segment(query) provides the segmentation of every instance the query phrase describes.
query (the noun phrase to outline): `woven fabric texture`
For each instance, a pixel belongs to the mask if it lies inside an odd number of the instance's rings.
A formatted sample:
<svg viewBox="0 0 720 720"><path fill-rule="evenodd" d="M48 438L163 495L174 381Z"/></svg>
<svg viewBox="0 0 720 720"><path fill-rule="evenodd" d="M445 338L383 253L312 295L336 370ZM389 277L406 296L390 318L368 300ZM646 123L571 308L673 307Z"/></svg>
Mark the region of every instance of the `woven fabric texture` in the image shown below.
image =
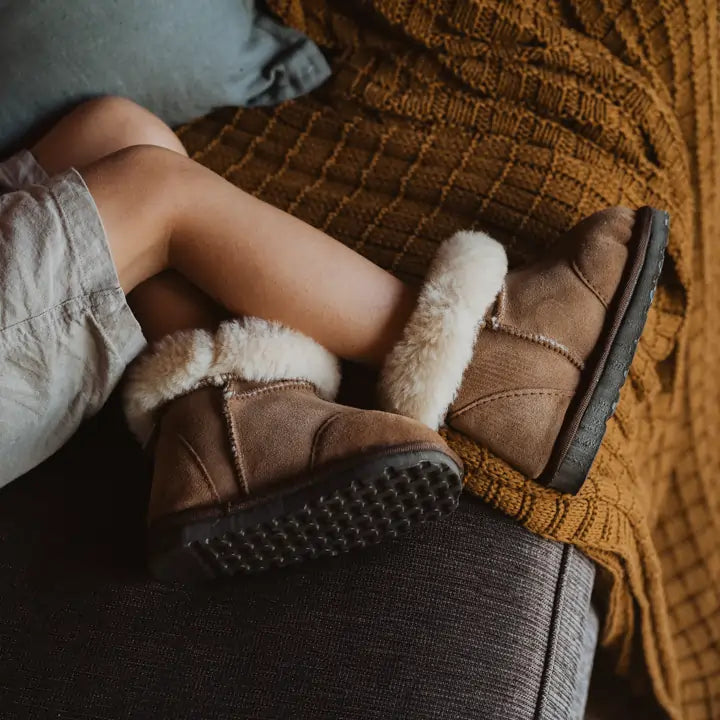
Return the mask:
<svg viewBox="0 0 720 720"><path fill-rule="evenodd" d="M590 212L616 204L665 208L672 214L668 263L617 412L586 486L577 497L563 496L534 484L458 433L446 434L467 465L469 489L534 532L578 546L601 567L602 647L618 673L630 675L637 692L653 697L671 718L720 718L720 495L715 475L720 467L720 301L718 158L718 2L710 0L540 0L532 3L501 0L275 0L269 4L285 21L310 34L331 56L335 77L317 94L271 110L223 111L181 129L180 134L194 157L244 189L324 230L406 280L419 283L439 243L460 227L481 226L505 242L514 265L540 256L568 228Z"/></svg>

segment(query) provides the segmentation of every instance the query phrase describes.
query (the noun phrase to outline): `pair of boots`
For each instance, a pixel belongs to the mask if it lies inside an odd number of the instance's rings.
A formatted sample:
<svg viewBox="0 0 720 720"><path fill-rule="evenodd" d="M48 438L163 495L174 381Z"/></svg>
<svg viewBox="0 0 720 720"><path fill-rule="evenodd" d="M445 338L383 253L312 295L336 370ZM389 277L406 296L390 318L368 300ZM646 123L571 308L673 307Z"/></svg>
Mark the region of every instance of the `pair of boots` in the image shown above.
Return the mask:
<svg viewBox="0 0 720 720"><path fill-rule="evenodd" d="M154 454L154 472L149 512L149 552L151 572L161 580L185 580L226 576L338 553L399 535L416 523L444 516L455 508L462 486L462 463L435 430L445 423L482 444L532 478L538 478L562 491L577 492L590 468L629 367L660 272L667 235L667 215L646 207L637 212L615 208L592 215L571 230L546 261L508 274L503 247L481 232L459 232L440 247L403 335L386 360L380 376L380 405L389 412L359 410L334 403L340 382L339 360L311 339L282 326L254 318L223 323L214 335L199 329L167 337L139 359L129 372L125 401L129 425Z"/></svg>

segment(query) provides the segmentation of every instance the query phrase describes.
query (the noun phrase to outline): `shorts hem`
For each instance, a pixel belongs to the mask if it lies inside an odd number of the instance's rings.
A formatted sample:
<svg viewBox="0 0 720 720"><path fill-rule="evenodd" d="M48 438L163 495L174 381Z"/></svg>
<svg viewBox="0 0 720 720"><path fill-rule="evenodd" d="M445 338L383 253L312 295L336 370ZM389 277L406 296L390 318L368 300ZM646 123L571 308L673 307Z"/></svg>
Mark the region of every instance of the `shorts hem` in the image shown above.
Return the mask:
<svg viewBox="0 0 720 720"><path fill-rule="evenodd" d="M48 189L58 209L67 238L72 262L77 269L81 293L104 332L110 346L126 366L145 347L146 341L140 325L131 310L122 289L108 243L105 228L94 200L83 178L76 169L70 169L49 180ZM106 302L108 296L114 296L117 302L110 303Z"/></svg>

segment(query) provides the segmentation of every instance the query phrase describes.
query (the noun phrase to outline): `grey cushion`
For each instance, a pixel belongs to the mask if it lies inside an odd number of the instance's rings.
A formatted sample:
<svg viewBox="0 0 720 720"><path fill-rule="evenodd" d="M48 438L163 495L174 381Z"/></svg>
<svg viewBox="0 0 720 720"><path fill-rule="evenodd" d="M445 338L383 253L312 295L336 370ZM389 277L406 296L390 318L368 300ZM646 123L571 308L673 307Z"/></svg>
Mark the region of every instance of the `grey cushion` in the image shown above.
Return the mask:
<svg viewBox="0 0 720 720"><path fill-rule="evenodd" d="M576 549L565 545L558 573L542 680L538 697L536 720L555 720L561 718L568 720L580 720L584 717L599 628L599 621L591 602L594 574L592 563Z"/></svg>
<svg viewBox="0 0 720 720"><path fill-rule="evenodd" d="M328 65L317 47L300 33L279 24L254 6L253 0L99 0L0 0L0 151L8 152L34 124L54 118L79 101L100 94L124 95L151 109L172 126L204 114L214 107L228 105L259 105L279 102L312 90L330 75Z"/></svg>
<svg viewBox="0 0 720 720"><path fill-rule="evenodd" d="M447 521L425 525L404 539L361 552L289 569L198 587L166 587L150 581L143 571L141 538L147 482L137 450L112 406L90 423L58 457L0 491L0 685L4 718L135 718L291 720L398 720L580 720L596 631L589 606L594 567L575 549L538 538L479 501L465 495L457 513Z"/></svg>

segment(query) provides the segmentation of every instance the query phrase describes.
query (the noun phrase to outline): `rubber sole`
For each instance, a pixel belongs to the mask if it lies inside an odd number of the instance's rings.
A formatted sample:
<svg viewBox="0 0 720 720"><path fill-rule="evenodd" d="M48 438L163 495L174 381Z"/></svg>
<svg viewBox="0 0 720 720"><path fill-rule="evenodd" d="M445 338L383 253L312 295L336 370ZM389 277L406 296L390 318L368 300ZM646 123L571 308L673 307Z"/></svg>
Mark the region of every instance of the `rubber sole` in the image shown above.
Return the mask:
<svg viewBox="0 0 720 720"><path fill-rule="evenodd" d="M603 344L603 351L598 358L581 404L570 411L557 443L558 448L541 480L551 487L563 492L576 494L582 486L598 451L606 430L606 425L617 406L621 389L626 379L642 333L663 265L669 230L669 218L667 213L650 208L641 208L635 224L639 231L635 242L636 254L631 273L626 285L626 292L615 310L614 320Z"/></svg>
<svg viewBox="0 0 720 720"><path fill-rule="evenodd" d="M151 528L149 535L149 567L153 576L164 582L189 582L227 577L240 573L252 573L361 548L400 536L416 524L440 518L456 510L462 486L462 472L453 459L439 451L413 451L366 459L332 471L302 487L295 486L288 492L229 508L214 517L199 517L180 523Z"/></svg>

